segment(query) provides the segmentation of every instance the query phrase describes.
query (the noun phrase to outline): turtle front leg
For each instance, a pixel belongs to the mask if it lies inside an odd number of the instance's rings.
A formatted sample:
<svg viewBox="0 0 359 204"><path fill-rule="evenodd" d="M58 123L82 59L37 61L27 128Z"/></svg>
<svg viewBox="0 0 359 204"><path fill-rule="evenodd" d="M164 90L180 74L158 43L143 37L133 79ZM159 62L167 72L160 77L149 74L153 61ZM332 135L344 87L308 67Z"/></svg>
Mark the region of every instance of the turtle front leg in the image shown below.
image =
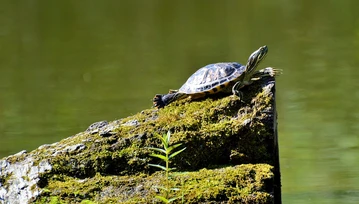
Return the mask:
<svg viewBox="0 0 359 204"><path fill-rule="evenodd" d="M271 67L268 67L257 71L252 75L251 80L251 81L255 81L268 76L273 77L280 76L278 75L282 74L282 70L280 69L275 69Z"/></svg>

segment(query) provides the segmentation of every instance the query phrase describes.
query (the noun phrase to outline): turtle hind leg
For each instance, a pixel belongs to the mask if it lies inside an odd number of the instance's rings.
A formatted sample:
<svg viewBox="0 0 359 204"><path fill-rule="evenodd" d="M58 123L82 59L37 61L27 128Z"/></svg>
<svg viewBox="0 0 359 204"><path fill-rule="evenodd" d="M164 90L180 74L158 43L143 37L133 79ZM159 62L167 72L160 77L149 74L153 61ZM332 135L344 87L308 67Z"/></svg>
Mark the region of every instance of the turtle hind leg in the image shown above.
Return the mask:
<svg viewBox="0 0 359 204"><path fill-rule="evenodd" d="M176 92L178 93L161 94L156 94L154 98L153 99L153 107L162 108L167 105L176 100L179 100L187 97L187 94L183 93L180 93Z"/></svg>
<svg viewBox="0 0 359 204"><path fill-rule="evenodd" d="M240 90L240 89L245 85L240 82L242 81L239 81L237 82L233 85L232 90L233 95L238 96L242 102L243 94Z"/></svg>
<svg viewBox="0 0 359 204"><path fill-rule="evenodd" d="M156 94L153 99L153 107L160 108L162 108L166 105L164 101L163 100L163 96L165 95L160 94Z"/></svg>

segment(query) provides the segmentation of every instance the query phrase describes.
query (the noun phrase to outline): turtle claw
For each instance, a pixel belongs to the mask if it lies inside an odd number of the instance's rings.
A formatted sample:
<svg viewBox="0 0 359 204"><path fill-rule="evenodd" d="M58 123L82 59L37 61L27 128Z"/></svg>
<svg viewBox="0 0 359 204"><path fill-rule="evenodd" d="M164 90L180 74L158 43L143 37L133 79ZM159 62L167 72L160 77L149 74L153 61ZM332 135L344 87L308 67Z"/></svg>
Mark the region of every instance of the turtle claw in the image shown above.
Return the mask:
<svg viewBox="0 0 359 204"><path fill-rule="evenodd" d="M163 108L165 106L165 102L164 104L162 97L164 96L160 94L156 94L154 98L153 99L153 107L155 107L159 109L159 108Z"/></svg>
<svg viewBox="0 0 359 204"><path fill-rule="evenodd" d="M262 69L258 71L253 74L251 80L254 81L261 79L261 78L269 76L270 77L275 77L281 75L283 71L282 69L276 69L271 67L267 67L267 68Z"/></svg>
<svg viewBox="0 0 359 204"><path fill-rule="evenodd" d="M277 75L281 75L283 70L281 69L277 69L270 67L269 67L262 69L262 71L263 73L268 75L272 77L279 76Z"/></svg>
<svg viewBox="0 0 359 204"><path fill-rule="evenodd" d="M236 90L235 90L232 96L238 97L241 102L245 102L241 99L243 99L243 92Z"/></svg>

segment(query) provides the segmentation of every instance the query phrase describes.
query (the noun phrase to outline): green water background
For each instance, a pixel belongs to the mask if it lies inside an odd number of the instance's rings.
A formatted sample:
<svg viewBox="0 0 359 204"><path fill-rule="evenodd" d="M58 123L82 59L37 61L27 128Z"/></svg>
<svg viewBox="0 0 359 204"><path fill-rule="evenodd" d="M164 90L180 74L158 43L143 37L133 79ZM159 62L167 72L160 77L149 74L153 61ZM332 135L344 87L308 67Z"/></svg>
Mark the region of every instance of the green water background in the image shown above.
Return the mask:
<svg viewBox="0 0 359 204"><path fill-rule="evenodd" d="M206 64L225 61L236 61L245 63L250 53L262 45L268 45L269 51L267 58L259 67L271 66L283 69L284 73L277 81L277 105L279 117L279 137L282 180L283 203L359 203L359 82L359 1L353 0L336 1L332 0L292 0L216 1L212 0L180 1L150 0L93 1L77 0L48 1L0 0L0 158L26 149L30 151L43 144L55 142L84 130L94 121L119 119L151 107L151 100L155 93L165 93L171 88L179 88L193 72Z"/></svg>

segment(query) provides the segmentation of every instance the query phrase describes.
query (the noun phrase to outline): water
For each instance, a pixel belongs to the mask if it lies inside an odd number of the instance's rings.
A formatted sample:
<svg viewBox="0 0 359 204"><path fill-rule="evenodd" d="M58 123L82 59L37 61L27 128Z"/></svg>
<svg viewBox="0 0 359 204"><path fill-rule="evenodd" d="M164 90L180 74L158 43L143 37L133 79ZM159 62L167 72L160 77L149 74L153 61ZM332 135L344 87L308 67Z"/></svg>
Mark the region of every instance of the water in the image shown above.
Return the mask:
<svg viewBox="0 0 359 204"><path fill-rule="evenodd" d="M125 117L151 107L151 98L157 93L166 93L169 88L179 88L192 73L206 64L223 61L237 61L245 63L250 53L263 45L269 45L269 54L260 67L272 66L284 69L284 73L277 81L280 151L281 160L283 203L359 203L359 103L358 67L359 63L359 2L354 0L338 1L285 1L281 0L231 1L175 1L153 0L88 2L84 1L10 1L0 0L0 129L1 139L0 158L25 149L29 151L45 143L52 143L84 130L93 122L101 120L112 120Z"/></svg>

